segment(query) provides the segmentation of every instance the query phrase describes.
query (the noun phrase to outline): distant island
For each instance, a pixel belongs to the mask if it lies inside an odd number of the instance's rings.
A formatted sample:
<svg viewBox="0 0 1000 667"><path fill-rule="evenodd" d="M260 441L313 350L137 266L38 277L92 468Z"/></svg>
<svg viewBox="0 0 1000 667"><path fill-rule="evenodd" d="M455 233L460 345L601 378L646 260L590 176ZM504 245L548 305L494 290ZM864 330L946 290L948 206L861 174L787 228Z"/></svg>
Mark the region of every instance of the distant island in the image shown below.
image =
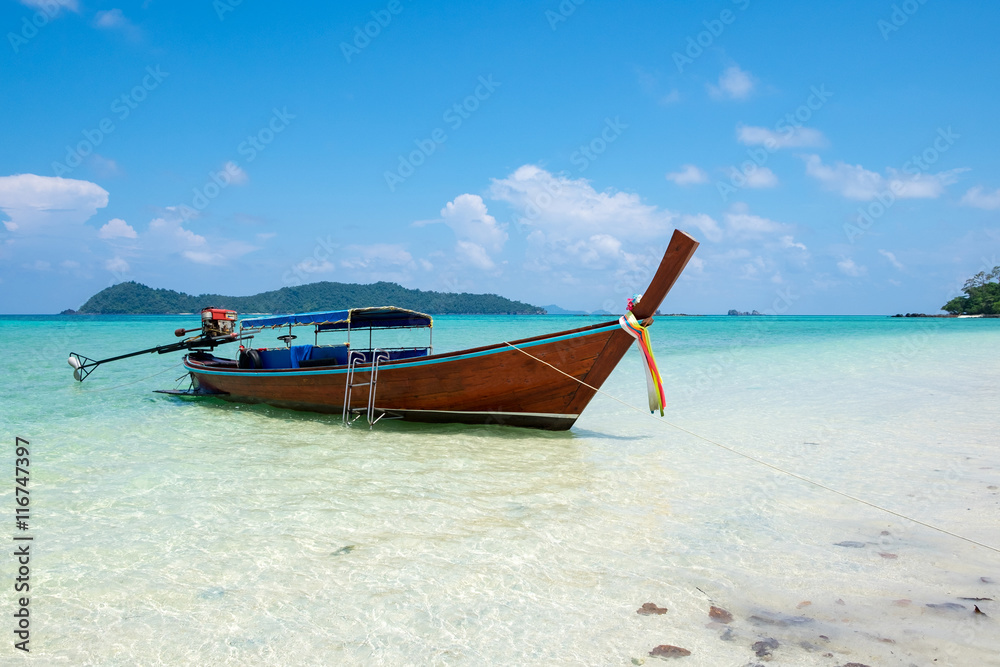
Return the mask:
<svg viewBox="0 0 1000 667"><path fill-rule="evenodd" d="M494 294L447 293L404 288L396 283L352 284L325 281L271 291L244 297L204 294L197 296L166 289L155 289L130 280L107 288L93 296L76 311L68 310L63 314L170 314L195 313L208 306L231 309L241 313L286 313L344 309L369 306L391 305L432 314L546 314L545 309L525 303L504 298Z"/></svg>
<svg viewBox="0 0 1000 667"><path fill-rule="evenodd" d="M898 314L891 316L897 318L950 318L966 316L993 318L1000 317L1000 269L1000 264L988 272L982 271L966 281L962 289L965 295L954 298L940 308L948 315L915 313Z"/></svg>
<svg viewBox="0 0 1000 667"><path fill-rule="evenodd" d="M953 315L1000 315L1000 265L994 267L989 273L982 271L966 281L962 289L966 296L955 297L944 305L941 309Z"/></svg>
<svg viewBox="0 0 1000 667"><path fill-rule="evenodd" d="M743 312L733 309L728 311L727 315L732 316L759 316L763 315L763 314L754 309L752 312Z"/></svg>

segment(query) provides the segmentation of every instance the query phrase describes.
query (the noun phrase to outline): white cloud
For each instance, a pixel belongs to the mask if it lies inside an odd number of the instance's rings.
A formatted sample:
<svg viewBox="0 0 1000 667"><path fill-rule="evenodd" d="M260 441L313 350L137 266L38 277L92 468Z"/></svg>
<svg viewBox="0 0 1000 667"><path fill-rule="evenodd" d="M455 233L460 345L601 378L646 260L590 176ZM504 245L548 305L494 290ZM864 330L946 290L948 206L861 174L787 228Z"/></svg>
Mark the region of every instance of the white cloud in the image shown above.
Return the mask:
<svg viewBox="0 0 1000 667"><path fill-rule="evenodd" d="M312 258L308 258L294 265L293 270L299 273L317 274L322 273L329 273L336 270L335 265L327 260L320 261Z"/></svg>
<svg viewBox="0 0 1000 667"><path fill-rule="evenodd" d="M593 269L615 266L615 276L654 264L660 258L656 250L672 231L676 214L643 203L637 194L612 191L597 192L587 179L576 179L563 175L555 175L535 165L524 165L505 178L493 180L489 195L494 199L506 202L517 212L515 218L528 243L525 269L548 272L555 279L572 282L580 278L572 272L577 268ZM617 258L612 260L609 254L617 240L608 233L613 232L615 237L629 239L629 247L638 249L638 254L629 254L619 248ZM632 284L634 276L621 278ZM655 244L644 243L655 239Z"/></svg>
<svg viewBox="0 0 1000 667"><path fill-rule="evenodd" d="M889 260L889 261L896 269L901 270L905 267L901 264L893 253L879 248L878 252Z"/></svg>
<svg viewBox="0 0 1000 667"><path fill-rule="evenodd" d="M33 231L47 227L64 227L81 224L94 215L97 209L107 207L109 193L94 183L88 181L24 174L0 177L0 210L10 218L4 225L8 231Z"/></svg>
<svg viewBox="0 0 1000 667"><path fill-rule="evenodd" d="M745 180L744 187L758 189L774 187L778 184L778 179L771 169L764 167L758 167L743 176Z"/></svg>
<svg viewBox="0 0 1000 667"><path fill-rule="evenodd" d="M413 224L418 227L437 223L444 223L454 232L456 243L453 253L454 257L462 264L484 270L494 270L497 265L490 253L500 253L508 239L505 225L498 224L494 216L490 215L481 196L472 194L462 194L446 204L440 211L441 218L437 220L418 221Z"/></svg>
<svg viewBox="0 0 1000 667"><path fill-rule="evenodd" d="M103 239L124 238L129 238L134 239L138 236L135 230L123 220L119 218L116 218L111 220L99 229L98 236Z"/></svg>
<svg viewBox="0 0 1000 667"><path fill-rule="evenodd" d="M818 155L807 155L806 160L806 172L821 183L828 190L836 192L849 199L869 201L880 195L884 197L890 195L896 198L936 198L941 196L947 186L957 182L957 175L967 169L954 169L934 174L920 173L914 175L904 174L895 169L889 168L886 176L865 169L860 165L851 165L838 161L832 166L824 165Z"/></svg>
<svg viewBox="0 0 1000 667"><path fill-rule="evenodd" d="M616 238L608 234L595 234L588 238L566 246L565 251L580 265L588 269L618 268L622 255L622 243Z"/></svg>
<svg viewBox="0 0 1000 667"><path fill-rule="evenodd" d="M115 30L119 31L131 39L138 39L141 35L140 29L129 20L123 13L121 9L113 8L115 9L99 11L96 13L93 25L99 29L108 30Z"/></svg>
<svg viewBox="0 0 1000 667"><path fill-rule="evenodd" d="M102 28L116 28L127 24L128 20L124 16L121 9L116 8L109 10L96 12L95 25Z"/></svg>
<svg viewBox="0 0 1000 667"><path fill-rule="evenodd" d="M500 251L509 237L503 227L497 224L496 219L488 213L486 205L480 196L471 194L461 194L451 202L447 203L440 213L442 219L455 233L459 240L470 241L482 247L496 251Z"/></svg>
<svg viewBox="0 0 1000 667"><path fill-rule="evenodd" d="M1000 209L1000 188L990 193L978 185L969 189L962 198L960 203L964 205L989 210L993 210Z"/></svg>
<svg viewBox="0 0 1000 667"><path fill-rule="evenodd" d="M123 274L129 271L130 267L127 261L117 256L115 258L107 260L105 263L105 269L112 273Z"/></svg>
<svg viewBox="0 0 1000 667"><path fill-rule="evenodd" d="M774 262L759 255L748 262L742 265L740 278L744 280L757 280L765 274L774 271Z"/></svg>
<svg viewBox="0 0 1000 667"><path fill-rule="evenodd" d="M26 267L34 270L41 271L47 271L51 269L51 263L48 261L37 259L30 264L26 265Z"/></svg>
<svg viewBox="0 0 1000 667"><path fill-rule="evenodd" d="M700 184L708 182L708 174L703 170L692 164L684 164L679 172L666 173L666 180L672 181L678 185L685 186L695 184Z"/></svg>
<svg viewBox="0 0 1000 667"><path fill-rule="evenodd" d="M481 270L493 270L496 265L483 246L473 242L464 240L457 240L455 249L456 257L463 263L474 267Z"/></svg>
<svg viewBox="0 0 1000 667"><path fill-rule="evenodd" d="M175 208L167 207L165 216L151 220L147 231L140 235L140 244L144 253L150 255L178 255L187 260L197 264L220 266L228 264L233 260L260 248L242 240L232 240L215 237L210 240L184 227L180 211Z"/></svg>
<svg viewBox="0 0 1000 667"><path fill-rule="evenodd" d="M646 239L670 233L675 214L642 203L638 194L611 191L597 192L586 179L575 179L551 173L534 165L524 165L504 179L494 179L490 189L491 198L509 203L518 211L521 223L543 231L548 238L582 239L612 229L621 235Z"/></svg>
<svg viewBox="0 0 1000 667"><path fill-rule="evenodd" d="M75 12L79 12L78 0L18 0L22 5L41 11L49 17L55 17L64 8Z"/></svg>
<svg viewBox="0 0 1000 667"><path fill-rule="evenodd" d="M737 238L753 238L789 230L789 226L757 215L750 214L746 205L742 203L736 203L724 216L727 231Z"/></svg>
<svg viewBox="0 0 1000 667"><path fill-rule="evenodd" d="M782 248L789 249L793 248L802 250L803 251L807 251L807 247L803 244L799 242L795 242L793 236L789 235L781 237L779 241Z"/></svg>
<svg viewBox="0 0 1000 667"><path fill-rule="evenodd" d="M658 102L661 106L670 106L680 101L681 97L679 91L676 89L672 89L670 93L665 94L659 97Z"/></svg>
<svg viewBox="0 0 1000 667"><path fill-rule="evenodd" d="M718 224L715 220L706 214L698 214L696 215L684 215L680 221L682 228L696 227L704 236L708 240L714 242L722 241L723 233Z"/></svg>
<svg viewBox="0 0 1000 667"><path fill-rule="evenodd" d="M68 270L77 269L81 267L80 263L74 260L65 260L60 263L60 267Z"/></svg>
<svg viewBox="0 0 1000 667"><path fill-rule="evenodd" d="M858 277L865 274L868 271L866 267L858 265L850 258L845 258L838 262L837 261L837 266L840 271L846 275L852 277Z"/></svg>
<svg viewBox="0 0 1000 667"><path fill-rule="evenodd" d="M823 164L818 155L811 155L806 158L806 173L821 182L826 189L838 192L849 199L866 200L874 199L877 194L884 189L883 185L884 181L881 175L867 170L859 165L849 165L839 161L832 167Z"/></svg>
<svg viewBox="0 0 1000 667"><path fill-rule="evenodd" d="M738 141L745 145L761 145L771 150L799 147L821 147L826 145L826 139L820 131L810 128L788 126L780 132L763 127L751 126L737 126Z"/></svg>
<svg viewBox="0 0 1000 667"><path fill-rule="evenodd" d="M682 273L682 277L687 274L691 273L700 275L704 273L705 265L705 261L701 258L695 256L690 259L684 273Z"/></svg>
<svg viewBox="0 0 1000 667"><path fill-rule="evenodd" d="M718 81L718 87L707 83L707 88L712 96L718 99L744 99L751 95L755 82L750 73L743 70L738 66L734 65L724 70Z"/></svg>
<svg viewBox="0 0 1000 667"><path fill-rule="evenodd" d="M372 268L376 269L386 266L398 267L412 264L413 260L412 255L400 244L372 244L370 245L352 245L344 247L344 255L349 259L342 259L339 264L346 269L367 269Z"/></svg>
<svg viewBox="0 0 1000 667"><path fill-rule="evenodd" d="M198 264L221 266L229 264L230 260L234 259L258 249L257 247L242 241L226 241L220 240L213 242L209 249L195 249L182 251L181 255L188 260Z"/></svg>
<svg viewBox="0 0 1000 667"><path fill-rule="evenodd" d="M944 192L946 187L958 181L957 175L968 170L967 168L959 168L933 174L920 173L915 175L904 174L890 167L887 171L888 177L888 188L899 198L939 198Z"/></svg>
<svg viewBox="0 0 1000 667"><path fill-rule="evenodd" d="M147 233L156 248L168 252L178 252L187 251L205 246L207 242L205 238L183 227L181 221L176 218L156 218L150 222L149 228Z"/></svg>

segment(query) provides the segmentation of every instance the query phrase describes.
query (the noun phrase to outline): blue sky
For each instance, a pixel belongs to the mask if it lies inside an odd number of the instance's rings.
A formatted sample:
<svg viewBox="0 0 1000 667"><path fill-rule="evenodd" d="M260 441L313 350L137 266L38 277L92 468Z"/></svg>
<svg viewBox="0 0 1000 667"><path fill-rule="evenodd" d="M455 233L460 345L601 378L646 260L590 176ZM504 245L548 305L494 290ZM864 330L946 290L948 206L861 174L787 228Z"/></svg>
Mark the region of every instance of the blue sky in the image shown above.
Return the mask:
<svg viewBox="0 0 1000 667"><path fill-rule="evenodd" d="M978 2L626 2L365 2L273 4L255 1L100 3L81 0L0 0L0 313L35 313L74 308L100 289L125 279L193 293L247 294L321 280L352 282L395 281L412 288L496 293L540 305L620 311L628 295L640 290L676 226L690 232L703 244L664 307L668 312L717 313L733 308L795 314L882 314L937 311L969 275L1000 263L1000 176L996 36L1000 7Z"/></svg>

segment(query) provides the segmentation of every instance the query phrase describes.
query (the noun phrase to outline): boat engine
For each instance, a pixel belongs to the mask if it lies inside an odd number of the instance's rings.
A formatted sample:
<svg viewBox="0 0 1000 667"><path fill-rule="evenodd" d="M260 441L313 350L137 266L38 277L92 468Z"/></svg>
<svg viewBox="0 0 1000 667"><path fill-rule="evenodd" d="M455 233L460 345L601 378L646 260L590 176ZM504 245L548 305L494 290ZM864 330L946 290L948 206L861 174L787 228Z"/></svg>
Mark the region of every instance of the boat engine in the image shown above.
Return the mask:
<svg viewBox="0 0 1000 667"><path fill-rule="evenodd" d="M202 321L202 336L219 336L234 334L237 317L236 311L218 308L205 308L201 311Z"/></svg>
<svg viewBox="0 0 1000 667"><path fill-rule="evenodd" d="M99 365L109 362L154 352L160 354L184 350L203 351L224 344L241 340L235 330L237 315L236 311L218 308L205 308L201 311L202 321L201 328L186 329L182 328L175 330L174 335L180 338L198 330L202 334L172 344L162 345L101 360L95 360L71 351L68 362L73 369L74 378L81 382Z"/></svg>

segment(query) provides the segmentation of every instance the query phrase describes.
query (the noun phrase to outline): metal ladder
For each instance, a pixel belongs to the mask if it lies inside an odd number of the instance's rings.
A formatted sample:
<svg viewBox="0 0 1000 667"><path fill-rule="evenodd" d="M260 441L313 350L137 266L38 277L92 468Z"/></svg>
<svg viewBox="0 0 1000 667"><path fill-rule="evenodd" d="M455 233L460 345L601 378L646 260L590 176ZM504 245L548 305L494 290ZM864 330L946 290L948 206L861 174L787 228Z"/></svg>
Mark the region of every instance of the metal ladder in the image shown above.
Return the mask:
<svg viewBox="0 0 1000 667"><path fill-rule="evenodd" d="M381 411L378 417L373 416L376 410L374 406L379 366L382 361L388 361L390 357L389 353L379 347L371 350L373 357L371 364L370 377L369 382L354 382L354 376L358 363L368 364L366 353L361 351L350 351L345 391L345 397L342 417L345 426L349 426L360 417L362 412L366 414L370 429L388 413ZM350 408L353 387L369 386L369 396L367 408ZM351 413L358 413L355 417L351 418ZM391 415L389 419L400 418Z"/></svg>

